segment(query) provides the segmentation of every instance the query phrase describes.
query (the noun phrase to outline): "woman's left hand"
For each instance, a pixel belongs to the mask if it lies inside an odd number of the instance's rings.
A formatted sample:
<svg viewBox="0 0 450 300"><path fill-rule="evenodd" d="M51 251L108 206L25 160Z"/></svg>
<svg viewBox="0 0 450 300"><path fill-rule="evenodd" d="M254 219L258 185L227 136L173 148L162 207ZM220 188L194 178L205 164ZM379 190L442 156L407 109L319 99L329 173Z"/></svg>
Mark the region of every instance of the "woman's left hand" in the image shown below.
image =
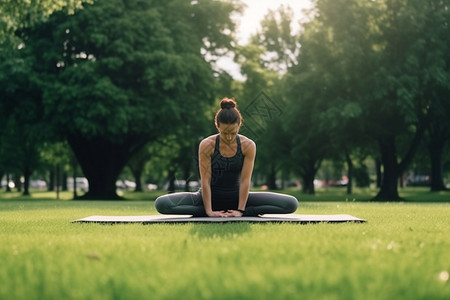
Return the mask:
<svg viewBox="0 0 450 300"><path fill-rule="evenodd" d="M243 213L237 210L227 210L226 215L227 213L227 217L242 217Z"/></svg>

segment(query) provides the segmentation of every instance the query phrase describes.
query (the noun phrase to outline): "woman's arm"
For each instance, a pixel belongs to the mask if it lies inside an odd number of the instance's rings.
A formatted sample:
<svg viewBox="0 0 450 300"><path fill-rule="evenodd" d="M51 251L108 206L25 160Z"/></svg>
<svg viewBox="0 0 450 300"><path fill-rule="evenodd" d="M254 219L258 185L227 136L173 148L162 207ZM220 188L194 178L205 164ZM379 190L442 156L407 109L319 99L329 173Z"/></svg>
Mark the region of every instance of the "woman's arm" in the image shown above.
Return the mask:
<svg viewBox="0 0 450 300"><path fill-rule="evenodd" d="M235 211L234 210L230 212L232 216L242 216L243 213L239 211L240 210L245 210L247 202L250 187L251 179L252 174L256 155L256 145L252 140L248 139L246 142L245 149L243 147L244 160L242 169L241 173L239 191L239 198L238 209L239 210Z"/></svg>
<svg viewBox="0 0 450 300"><path fill-rule="evenodd" d="M211 190L211 157L213 153L214 149L214 143L211 147L211 139L206 138L202 141L199 146L199 168L201 180L202 197L205 210L206 214L211 217L224 217L226 216L225 212L221 211L212 211Z"/></svg>

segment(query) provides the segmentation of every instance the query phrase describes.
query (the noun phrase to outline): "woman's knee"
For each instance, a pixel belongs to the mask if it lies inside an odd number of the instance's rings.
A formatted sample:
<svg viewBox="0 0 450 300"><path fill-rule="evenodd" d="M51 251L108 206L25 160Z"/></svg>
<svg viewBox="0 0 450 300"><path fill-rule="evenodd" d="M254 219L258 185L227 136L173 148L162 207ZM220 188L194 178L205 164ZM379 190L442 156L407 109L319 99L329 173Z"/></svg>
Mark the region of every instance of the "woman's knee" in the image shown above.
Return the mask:
<svg viewBox="0 0 450 300"><path fill-rule="evenodd" d="M158 212L164 214L169 212L171 207L169 197L166 196L168 195L162 195L164 196L159 196L155 201L155 207Z"/></svg>
<svg viewBox="0 0 450 300"><path fill-rule="evenodd" d="M296 197L289 195L285 195L285 197L286 197L284 202L285 206L284 207L288 213L292 213L296 211L298 208L298 201Z"/></svg>

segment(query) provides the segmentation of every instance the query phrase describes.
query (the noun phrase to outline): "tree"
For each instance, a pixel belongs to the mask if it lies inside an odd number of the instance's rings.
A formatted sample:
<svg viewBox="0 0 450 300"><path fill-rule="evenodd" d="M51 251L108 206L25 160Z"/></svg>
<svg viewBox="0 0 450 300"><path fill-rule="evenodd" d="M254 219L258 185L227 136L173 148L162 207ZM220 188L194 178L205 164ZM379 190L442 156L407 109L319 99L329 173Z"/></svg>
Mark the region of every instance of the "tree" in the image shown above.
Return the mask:
<svg viewBox="0 0 450 300"><path fill-rule="evenodd" d="M173 124L183 125L195 121L201 111L211 102L213 85L211 65L204 60L202 52L213 54L230 46L234 26L229 17L234 8L233 4L214 1L188 3L180 0L154 2L144 1L115 1L95 1L93 5L84 4L82 9L70 15L61 12L52 14L47 21L21 32L25 47L23 51L34 57L39 57L40 61L33 64L34 72L41 74L45 110L48 121L66 137L78 160L83 171L89 182L89 192L83 196L89 199L118 199L115 189L116 179L129 159L146 144L173 131Z"/></svg>
<svg viewBox="0 0 450 300"><path fill-rule="evenodd" d="M436 61L442 60L442 55L433 51L432 45L437 42L428 23L433 14L433 0L424 6L422 1L408 0L390 0L371 2L355 0L350 2L341 1L318 0L316 4L316 17L305 27L299 63L307 66L305 80L313 85L319 81L323 88L317 88L315 95L317 104L313 103L323 111L329 111L332 107L350 112L348 122L358 120L355 127L376 141L378 145L384 172L381 187L376 200L399 200L397 185L398 178L408 166L416 152L424 131L429 99L426 94L430 83L437 81L437 76L433 75L437 67ZM304 97L305 92L295 93ZM352 130L353 136L359 136Z"/></svg>
<svg viewBox="0 0 450 300"><path fill-rule="evenodd" d="M294 69L287 79L289 88L288 93L290 100L288 104L288 112L285 124L286 129L293 133L292 135L291 162L295 168L294 170L302 179L302 193L315 194L314 181L317 172L320 167L323 160L327 157L330 150L329 140L329 136L324 126L317 126L319 123L319 115L322 110L317 100L321 95L322 86L312 78L303 73L304 65L300 62L296 72ZM304 91L309 91L298 94L299 90Z"/></svg>
<svg viewBox="0 0 450 300"><path fill-rule="evenodd" d="M449 89L444 90L442 89L435 89L435 95L437 98L433 101L432 106L429 111L429 122L427 122L427 132L425 140L427 145L430 160L431 178L430 187L431 191L439 191L446 190L443 179L443 162L444 150L450 139L450 121L448 117L450 114L450 96Z"/></svg>
<svg viewBox="0 0 450 300"><path fill-rule="evenodd" d="M327 120L323 118L323 113L329 105L329 89L333 87L333 79L329 71L329 66L332 66L333 58L329 53L327 36L326 31L321 30L320 23L314 20L305 26L299 40L301 48L297 64L291 67L285 77L286 85L286 96L288 100L288 113L285 124L286 128L292 132L292 142L291 157L292 163L295 167L295 171L302 179L302 189L304 193L315 194L314 180L323 160L329 156L331 146L329 142L329 129Z"/></svg>
<svg viewBox="0 0 450 300"><path fill-rule="evenodd" d="M59 193L64 190L68 190L67 179L69 173L73 179L73 191L74 199L77 199L77 187L75 178L78 177L77 172L78 166L74 155L65 141L62 142L54 139L46 139L46 142L41 145L40 149L40 154L41 168L47 173L48 183L48 191L56 191L56 196L59 200Z"/></svg>
<svg viewBox="0 0 450 300"><path fill-rule="evenodd" d="M428 100L428 113L426 125L426 138L425 138L429 153L431 168L431 182L430 187L431 191L439 191L446 190L443 180L443 160L445 148L448 144L450 140L450 120L448 116L450 115L450 82L448 79L450 75L450 43L449 26L450 22L449 3L445 1L433 1L427 8L430 12L429 16L426 20L427 34L427 43L431 43L427 50L432 52L426 57L427 61L430 65L429 72L425 75L429 78L426 82L426 90L424 95Z"/></svg>
<svg viewBox="0 0 450 300"><path fill-rule="evenodd" d="M43 120L42 91L39 86L38 80L33 72L31 72L26 60L16 57L10 57L10 59L2 62L0 68L3 71L0 77L0 87L3 91L2 108L3 121L1 141L0 144L1 161L6 170L13 171L13 170L24 177L24 186L23 195L29 195L29 185L30 177L33 172L40 164L39 150L45 140L51 136L51 130Z"/></svg>
<svg viewBox="0 0 450 300"><path fill-rule="evenodd" d="M51 130L43 120L42 89L39 85L39 75L32 71L30 58L22 55L24 51L17 51L23 48L23 42L15 33L19 30L30 27L44 20L55 11L63 10L67 12L73 12L75 8L80 6L83 1L79 0L61 1L63 0L15 1L4 0L1 5L0 12L0 85L2 92L2 100L0 104L1 134L0 152L1 168L15 172L19 179L22 175L24 179L24 187L23 191L24 195L29 195L29 180L32 173L41 163L39 154L40 148L47 138L52 136Z"/></svg>
<svg viewBox="0 0 450 300"><path fill-rule="evenodd" d="M276 10L270 10L261 23L261 32L252 39L266 48L267 53L266 58L267 62L266 65L272 69L284 73L291 67L298 63L298 55L300 50L300 46L297 33L294 32L292 23L294 15L291 7L282 5Z"/></svg>
<svg viewBox="0 0 450 300"><path fill-rule="evenodd" d="M127 164L134 178L136 184L135 191L136 192L141 192L143 191L142 182L142 176L145 168L145 164L151 157L147 147L142 147L141 149L130 158Z"/></svg>
<svg viewBox="0 0 450 300"><path fill-rule="evenodd" d="M266 178L266 184L271 189L277 189L276 177L279 172L287 172L289 168L287 161L290 154L290 141L289 134L282 125L282 119L286 113L286 104L282 78L282 74L286 71L288 67L295 63L295 53L298 47L291 25L292 19L292 10L288 7L282 7L275 11L270 10L261 23L260 32L251 37L250 43L237 49L235 59L240 66L242 74L247 78L243 85L242 93L238 96L243 100L239 101L244 120L243 133L256 141L258 149L257 159L255 165L255 173L263 174Z"/></svg>
<svg viewBox="0 0 450 300"><path fill-rule="evenodd" d="M396 125L390 128L395 130L402 129L404 133L410 132L410 142L404 153L403 159L397 164L396 160L395 135L385 131L383 135L378 137L384 170L384 175L381 189L376 198L380 200L399 199L397 191L397 180L410 163L424 133L432 99L429 95L431 89L442 81L440 74L445 71L445 66L441 62L444 58L445 53L441 52L445 44L444 49L448 47L448 41L436 40L436 34L443 37L449 35L448 26L434 22L438 19L442 20L442 10L448 10L448 5L441 1L434 1L426 2L409 0L411 1L387 1L384 21L379 23L384 44L383 51L382 67L378 75L378 83L381 76L388 79L387 83L377 87L397 106L397 113L390 113L388 121Z"/></svg>

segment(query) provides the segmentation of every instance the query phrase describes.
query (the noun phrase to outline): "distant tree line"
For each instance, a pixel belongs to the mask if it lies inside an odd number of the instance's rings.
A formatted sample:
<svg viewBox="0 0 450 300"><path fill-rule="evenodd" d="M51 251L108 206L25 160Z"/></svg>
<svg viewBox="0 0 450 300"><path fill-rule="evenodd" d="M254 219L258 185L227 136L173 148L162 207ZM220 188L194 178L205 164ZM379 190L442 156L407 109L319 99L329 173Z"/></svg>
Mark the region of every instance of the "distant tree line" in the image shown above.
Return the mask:
<svg viewBox="0 0 450 300"><path fill-rule="evenodd" d="M349 194L355 180L368 184L368 160L375 162L379 191L375 200L399 201L398 180L414 165L428 161L432 191L445 190L444 177L449 164L450 116L450 63L449 0L389 0L375 1L353 0L315 0L299 30L294 32L292 8L283 7L266 15L259 30L246 45L239 45L235 39L236 26L231 16L244 8L238 1L130 0L64 1L46 0L17 5L14 1L6 1L0 13L0 91L0 175L15 174L24 178L24 193L28 194L30 175L41 170L71 171L75 177L78 169L89 180L89 190L83 197L87 199L118 199L115 183L126 167L141 190L142 174L149 174L152 180L181 177L188 182L196 177L195 155L199 139L214 132L212 118L219 99L225 96L235 97L244 115L243 133L256 140L258 147L255 180L262 180L271 188L277 188L277 179L301 178L303 192L314 193L314 182L320 169L329 161L347 171ZM232 53L246 81L238 81L216 66L217 58Z"/></svg>

